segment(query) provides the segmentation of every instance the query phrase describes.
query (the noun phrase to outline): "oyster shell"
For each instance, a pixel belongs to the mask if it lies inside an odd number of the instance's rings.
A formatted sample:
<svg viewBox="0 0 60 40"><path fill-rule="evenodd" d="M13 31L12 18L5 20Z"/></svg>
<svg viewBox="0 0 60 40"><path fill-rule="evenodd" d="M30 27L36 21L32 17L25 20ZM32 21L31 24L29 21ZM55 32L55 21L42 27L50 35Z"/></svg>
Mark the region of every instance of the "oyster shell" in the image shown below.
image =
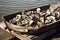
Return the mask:
<svg viewBox="0 0 60 40"><path fill-rule="evenodd" d="M15 17L8 22L12 23L15 23L19 21L21 21L21 15L19 14L17 15L15 16L17 17Z"/></svg>
<svg viewBox="0 0 60 40"><path fill-rule="evenodd" d="M19 14L15 16L17 17L15 18L20 19L21 17L21 15Z"/></svg>
<svg viewBox="0 0 60 40"><path fill-rule="evenodd" d="M39 15L42 16L43 16L47 13L40 12Z"/></svg>
<svg viewBox="0 0 60 40"><path fill-rule="evenodd" d="M13 23L18 22L20 20L16 18L14 18L10 20L12 24Z"/></svg>
<svg viewBox="0 0 60 40"><path fill-rule="evenodd" d="M12 20L12 19L8 21L11 23L13 23Z"/></svg>
<svg viewBox="0 0 60 40"><path fill-rule="evenodd" d="M22 19L24 19L28 18L28 16L24 14L23 16L22 14Z"/></svg>
<svg viewBox="0 0 60 40"><path fill-rule="evenodd" d="M31 11L31 13L34 13L34 11Z"/></svg>
<svg viewBox="0 0 60 40"><path fill-rule="evenodd" d="M51 20L45 20L45 24L47 24L51 22Z"/></svg>
<svg viewBox="0 0 60 40"><path fill-rule="evenodd" d="M17 22L17 25L21 26L23 24L21 22Z"/></svg>
<svg viewBox="0 0 60 40"><path fill-rule="evenodd" d="M46 15L45 16L51 15L49 8L46 12Z"/></svg>
<svg viewBox="0 0 60 40"><path fill-rule="evenodd" d="M34 17L39 18L40 18L40 15L36 13L35 12Z"/></svg>
<svg viewBox="0 0 60 40"><path fill-rule="evenodd" d="M24 25L28 24L28 20L24 19L26 20L22 20L21 22L23 26Z"/></svg>
<svg viewBox="0 0 60 40"><path fill-rule="evenodd" d="M30 20L29 23L30 26L33 22L33 20Z"/></svg>
<svg viewBox="0 0 60 40"><path fill-rule="evenodd" d="M58 12L55 13L57 19L59 19L60 17L60 13Z"/></svg>
<svg viewBox="0 0 60 40"><path fill-rule="evenodd" d="M40 22L44 23L44 17L40 17Z"/></svg>
<svg viewBox="0 0 60 40"><path fill-rule="evenodd" d="M31 16L29 16L30 21L32 19L34 18Z"/></svg>
<svg viewBox="0 0 60 40"><path fill-rule="evenodd" d="M33 22L33 20L29 20L29 27Z"/></svg>
<svg viewBox="0 0 60 40"><path fill-rule="evenodd" d="M43 24L43 23L39 21L37 21L37 24L40 28Z"/></svg>
<svg viewBox="0 0 60 40"><path fill-rule="evenodd" d="M30 16L34 17L34 13L33 12Z"/></svg>
<svg viewBox="0 0 60 40"><path fill-rule="evenodd" d="M19 13L14 19L13 17L13 21L16 21L17 22L21 20L21 15Z"/></svg>
<svg viewBox="0 0 60 40"><path fill-rule="evenodd" d="M31 11L29 11L24 14L29 15L31 14Z"/></svg>
<svg viewBox="0 0 60 40"><path fill-rule="evenodd" d="M56 20L54 16L50 16L46 18L48 19L47 20L54 22L56 22Z"/></svg>
<svg viewBox="0 0 60 40"><path fill-rule="evenodd" d="M56 22L56 20L54 16L50 16L50 19L54 22Z"/></svg>
<svg viewBox="0 0 60 40"><path fill-rule="evenodd" d="M41 9L39 8L36 9L37 13L40 13Z"/></svg>
<svg viewBox="0 0 60 40"><path fill-rule="evenodd" d="M50 9L49 9L51 13L55 10L52 8Z"/></svg>
<svg viewBox="0 0 60 40"><path fill-rule="evenodd" d="M39 15L42 16L42 12L40 12Z"/></svg>

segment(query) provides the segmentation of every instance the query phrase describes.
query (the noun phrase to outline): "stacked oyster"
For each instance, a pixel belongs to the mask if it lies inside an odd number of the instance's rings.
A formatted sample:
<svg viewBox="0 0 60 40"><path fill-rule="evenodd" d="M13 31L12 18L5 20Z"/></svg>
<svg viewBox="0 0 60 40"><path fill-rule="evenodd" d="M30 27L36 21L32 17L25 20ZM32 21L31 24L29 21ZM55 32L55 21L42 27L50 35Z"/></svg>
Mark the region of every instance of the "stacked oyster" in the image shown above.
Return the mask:
<svg viewBox="0 0 60 40"><path fill-rule="evenodd" d="M38 27L42 27L44 25L55 22L60 19L60 7L58 7L55 9L54 10L49 8L49 9L41 11L41 10L42 9L38 8L34 11L35 10L32 11L22 12L22 14L15 15L17 16L15 17L8 22L21 26L23 26L30 27L28 26L32 27L36 27L34 26Z"/></svg>

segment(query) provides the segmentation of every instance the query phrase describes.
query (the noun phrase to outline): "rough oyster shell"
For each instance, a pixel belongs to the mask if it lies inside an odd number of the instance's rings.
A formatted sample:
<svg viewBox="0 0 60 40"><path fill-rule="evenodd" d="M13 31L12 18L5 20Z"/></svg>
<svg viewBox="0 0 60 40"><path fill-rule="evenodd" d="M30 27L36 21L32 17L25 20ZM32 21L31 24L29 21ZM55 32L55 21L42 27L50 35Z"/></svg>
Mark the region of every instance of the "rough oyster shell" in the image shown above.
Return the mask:
<svg viewBox="0 0 60 40"><path fill-rule="evenodd" d="M46 12L46 15L44 16L47 16L51 14L49 8Z"/></svg>
<svg viewBox="0 0 60 40"><path fill-rule="evenodd" d="M22 19L24 19L28 17L24 14L23 16L22 14Z"/></svg>
<svg viewBox="0 0 60 40"><path fill-rule="evenodd" d="M43 16L47 13L40 12L39 15L42 16Z"/></svg>
<svg viewBox="0 0 60 40"><path fill-rule="evenodd" d="M21 17L21 15L19 14L15 16L17 17L15 18L20 19Z"/></svg>
<svg viewBox="0 0 60 40"><path fill-rule="evenodd" d="M23 20L21 21L22 25L28 24L28 20L24 19L26 20Z"/></svg>
<svg viewBox="0 0 60 40"><path fill-rule="evenodd" d="M44 23L44 17L40 17L40 22Z"/></svg>
<svg viewBox="0 0 60 40"><path fill-rule="evenodd" d="M56 22L56 20L54 16L51 16L47 17L47 20L51 20L52 22Z"/></svg>
<svg viewBox="0 0 60 40"><path fill-rule="evenodd" d="M50 23L52 21L50 20L45 20L45 24Z"/></svg>
<svg viewBox="0 0 60 40"><path fill-rule="evenodd" d="M35 12L34 17L39 18L40 18L40 16L37 12L36 14Z"/></svg>
<svg viewBox="0 0 60 40"><path fill-rule="evenodd" d="M37 21L37 24L40 28L43 24L43 23L39 21Z"/></svg>
<svg viewBox="0 0 60 40"><path fill-rule="evenodd" d="M29 20L29 27L33 22L33 20Z"/></svg>
<svg viewBox="0 0 60 40"><path fill-rule="evenodd" d="M29 15L31 14L31 11L29 11L24 14Z"/></svg>
<svg viewBox="0 0 60 40"><path fill-rule="evenodd" d="M40 13L41 9L39 8L36 9L37 13Z"/></svg>
<svg viewBox="0 0 60 40"><path fill-rule="evenodd" d="M56 14L56 18L59 19L60 17L60 13L58 12L54 13Z"/></svg>

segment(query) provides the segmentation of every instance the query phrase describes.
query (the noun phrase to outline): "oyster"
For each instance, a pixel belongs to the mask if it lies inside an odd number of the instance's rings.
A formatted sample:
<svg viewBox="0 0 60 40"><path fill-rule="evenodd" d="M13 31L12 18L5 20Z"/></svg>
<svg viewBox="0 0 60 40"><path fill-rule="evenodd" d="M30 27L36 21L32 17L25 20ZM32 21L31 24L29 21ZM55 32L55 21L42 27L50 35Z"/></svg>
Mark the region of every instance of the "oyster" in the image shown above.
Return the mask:
<svg viewBox="0 0 60 40"><path fill-rule="evenodd" d="M50 16L50 19L54 22L56 22L56 20L54 16Z"/></svg>
<svg viewBox="0 0 60 40"><path fill-rule="evenodd" d="M49 19L45 20L45 24L51 23L51 20L47 20Z"/></svg>
<svg viewBox="0 0 60 40"><path fill-rule="evenodd" d="M33 16L29 16L30 21L32 18L33 20Z"/></svg>
<svg viewBox="0 0 60 40"><path fill-rule="evenodd" d="M17 22L21 20L19 19L14 20Z"/></svg>
<svg viewBox="0 0 60 40"><path fill-rule="evenodd" d="M46 15L45 16L51 15L49 8L46 12Z"/></svg>
<svg viewBox="0 0 60 40"><path fill-rule="evenodd" d="M39 15L41 16L43 16L47 13L43 12L40 12Z"/></svg>
<svg viewBox="0 0 60 40"><path fill-rule="evenodd" d="M54 16L51 16L47 17L47 21L48 20L52 22L56 22L56 20Z"/></svg>
<svg viewBox="0 0 60 40"><path fill-rule="evenodd" d="M31 14L31 11L29 11L24 14L29 15Z"/></svg>
<svg viewBox="0 0 60 40"><path fill-rule="evenodd" d="M16 22L21 20L21 15L19 14L12 20L14 21L15 19Z"/></svg>
<svg viewBox="0 0 60 40"><path fill-rule="evenodd" d="M24 19L28 18L28 16L24 14L23 16L22 14L22 19Z"/></svg>
<svg viewBox="0 0 60 40"><path fill-rule="evenodd" d="M21 20L21 15L19 14L8 22L13 23L15 23Z"/></svg>
<svg viewBox="0 0 60 40"><path fill-rule="evenodd" d="M31 13L34 13L34 11L31 11Z"/></svg>
<svg viewBox="0 0 60 40"><path fill-rule="evenodd" d="M34 17L34 13L33 12L30 16Z"/></svg>
<svg viewBox="0 0 60 40"><path fill-rule="evenodd" d="M42 16L42 12L40 12L39 15Z"/></svg>
<svg viewBox="0 0 60 40"><path fill-rule="evenodd" d="M17 25L21 26L23 24L21 22L17 22Z"/></svg>
<svg viewBox="0 0 60 40"><path fill-rule="evenodd" d="M60 7L59 7L55 9L54 14L55 12L55 16L58 20L60 17Z"/></svg>
<svg viewBox="0 0 60 40"><path fill-rule="evenodd" d="M19 21L19 19L14 18L9 21L11 23L15 23Z"/></svg>
<svg viewBox="0 0 60 40"><path fill-rule="evenodd" d="M39 8L36 9L37 13L40 13L41 9Z"/></svg>
<svg viewBox="0 0 60 40"><path fill-rule="evenodd" d="M37 21L37 24L40 28L43 24L43 23L39 21Z"/></svg>
<svg viewBox="0 0 60 40"><path fill-rule="evenodd" d="M13 23L12 20L14 19L12 19L8 21L11 23Z"/></svg>
<svg viewBox="0 0 60 40"><path fill-rule="evenodd" d="M60 17L60 13L58 12L55 13L57 19L59 19Z"/></svg>
<svg viewBox="0 0 60 40"><path fill-rule="evenodd" d="M52 7L50 10L51 14L54 10Z"/></svg>
<svg viewBox="0 0 60 40"><path fill-rule="evenodd" d="M28 24L28 20L24 19L26 20L22 20L21 22L23 26L24 25Z"/></svg>
<svg viewBox="0 0 60 40"><path fill-rule="evenodd" d="M35 12L34 17L39 18L40 18L40 15L36 13Z"/></svg>
<svg viewBox="0 0 60 40"><path fill-rule="evenodd" d="M44 23L44 17L40 17L40 22Z"/></svg>
<svg viewBox="0 0 60 40"><path fill-rule="evenodd" d="M21 17L21 15L19 14L15 17L18 19L22 18Z"/></svg>
<svg viewBox="0 0 60 40"><path fill-rule="evenodd" d="M33 20L29 20L29 27L33 22Z"/></svg>

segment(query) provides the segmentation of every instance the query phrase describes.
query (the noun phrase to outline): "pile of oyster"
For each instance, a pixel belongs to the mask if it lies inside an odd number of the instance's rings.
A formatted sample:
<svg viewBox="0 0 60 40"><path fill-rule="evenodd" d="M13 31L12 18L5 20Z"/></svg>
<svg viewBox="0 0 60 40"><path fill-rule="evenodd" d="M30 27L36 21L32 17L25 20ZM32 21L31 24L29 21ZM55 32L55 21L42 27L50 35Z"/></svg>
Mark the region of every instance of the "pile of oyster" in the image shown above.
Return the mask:
<svg viewBox="0 0 60 40"><path fill-rule="evenodd" d="M47 24L55 22L60 19L60 7L55 8L57 9L50 9L50 8L46 10L41 11L41 10L42 9L38 8L34 11L35 10L32 11L22 12L22 14L17 14L16 17L15 17L8 22L21 26L27 26L25 27L34 26L32 27L36 26L40 27Z"/></svg>

